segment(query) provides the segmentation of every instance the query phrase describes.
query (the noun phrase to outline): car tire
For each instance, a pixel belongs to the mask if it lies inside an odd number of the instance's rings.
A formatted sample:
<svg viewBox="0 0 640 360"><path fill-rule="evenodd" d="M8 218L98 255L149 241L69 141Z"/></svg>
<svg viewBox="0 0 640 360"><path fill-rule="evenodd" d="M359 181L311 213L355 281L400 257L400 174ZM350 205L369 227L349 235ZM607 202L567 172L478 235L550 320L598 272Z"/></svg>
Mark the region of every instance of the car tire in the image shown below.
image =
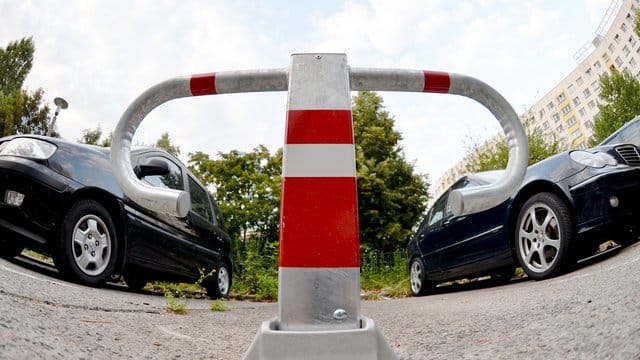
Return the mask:
<svg viewBox="0 0 640 360"><path fill-rule="evenodd" d="M204 282L204 286L207 292L207 294L211 299L228 298L232 282L232 275L230 267L226 263L221 261L218 265L215 272L207 279Z"/></svg>
<svg viewBox="0 0 640 360"><path fill-rule="evenodd" d="M414 296L422 296L426 295L431 287L427 277L426 267L424 261L419 257L415 257L411 260L410 267L410 282L411 290Z"/></svg>
<svg viewBox="0 0 640 360"><path fill-rule="evenodd" d="M82 200L73 205L66 215L62 225L60 241L54 255L54 261L62 276L83 284L94 286L98 286L106 282L115 270L118 245L114 223L108 211L99 203L93 200Z"/></svg>
<svg viewBox="0 0 640 360"><path fill-rule="evenodd" d="M515 233L515 240L516 258L528 277L536 280L540 280L558 275L567 270L568 266L576 261L571 255L571 245L574 235L573 223L569 208L563 200L553 193L545 192L533 195L521 208L516 224Z"/></svg>

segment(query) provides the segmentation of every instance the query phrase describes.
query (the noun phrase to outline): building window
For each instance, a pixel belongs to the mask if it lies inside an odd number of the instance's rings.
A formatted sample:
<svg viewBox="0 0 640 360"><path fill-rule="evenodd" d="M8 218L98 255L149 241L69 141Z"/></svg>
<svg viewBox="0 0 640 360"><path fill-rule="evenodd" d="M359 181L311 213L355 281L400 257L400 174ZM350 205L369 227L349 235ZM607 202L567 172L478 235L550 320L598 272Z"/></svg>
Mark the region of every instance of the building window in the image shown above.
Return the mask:
<svg viewBox="0 0 640 360"><path fill-rule="evenodd" d="M553 102L549 102L547 105L547 107L549 110L553 110L554 106Z"/></svg>
<svg viewBox="0 0 640 360"><path fill-rule="evenodd" d="M623 22L620 28L623 32L626 32L627 30L627 25L624 23Z"/></svg>
<svg viewBox="0 0 640 360"><path fill-rule="evenodd" d="M579 86L583 85L584 81L583 81L582 77L580 77L576 79L576 84Z"/></svg>
<svg viewBox="0 0 640 360"><path fill-rule="evenodd" d="M580 137L582 134L580 129L577 129L571 133L571 139L572 141Z"/></svg>
<svg viewBox="0 0 640 360"><path fill-rule="evenodd" d="M637 42L635 38L633 37L635 36L630 36L628 40L630 45L632 48L635 47L635 46Z"/></svg>
<svg viewBox="0 0 640 360"><path fill-rule="evenodd" d="M620 37L617 33L614 37L614 41L617 43L619 43L620 39Z"/></svg>
<svg viewBox="0 0 640 360"><path fill-rule="evenodd" d="M590 90L587 88L583 90L583 94L585 98L588 98L591 94Z"/></svg>
<svg viewBox="0 0 640 360"><path fill-rule="evenodd" d="M556 97L556 101L559 103L560 103L566 99L565 95L563 94L565 93L562 93Z"/></svg>
<svg viewBox="0 0 640 360"><path fill-rule="evenodd" d="M573 101L574 106L578 107L576 106L580 105L580 101L579 97L575 97L573 100Z"/></svg>
<svg viewBox="0 0 640 360"><path fill-rule="evenodd" d="M581 143L577 146L578 151L579 150L585 150L587 147L585 143L583 142Z"/></svg>
<svg viewBox="0 0 640 360"><path fill-rule="evenodd" d="M586 110L584 108L580 108L579 111L580 116L584 117L586 114Z"/></svg>
<svg viewBox="0 0 640 360"><path fill-rule="evenodd" d="M543 116L544 118L545 112L544 108L540 110L539 112L539 116L542 120Z"/></svg>
<svg viewBox="0 0 640 360"><path fill-rule="evenodd" d="M597 70L600 70L601 69L601 65L599 61L596 61L594 64L594 68Z"/></svg>
<svg viewBox="0 0 640 360"><path fill-rule="evenodd" d="M593 122L590 120L589 120L584 123L586 124L584 124L587 129L592 129L593 127Z"/></svg>
<svg viewBox="0 0 640 360"><path fill-rule="evenodd" d="M561 125L560 125L556 127L556 132L559 133L563 130L563 126Z"/></svg>
<svg viewBox="0 0 640 360"><path fill-rule="evenodd" d="M554 113L552 117L553 119L556 123L560 121L560 117L558 113Z"/></svg>
<svg viewBox="0 0 640 360"><path fill-rule="evenodd" d="M609 57L607 53L603 53L602 58L602 59L606 64L609 60Z"/></svg>
<svg viewBox="0 0 640 360"><path fill-rule="evenodd" d="M571 113L571 106L572 105L568 104L564 107L563 107L561 111L563 115L567 115L570 111Z"/></svg>
<svg viewBox="0 0 640 360"><path fill-rule="evenodd" d="M628 46L626 44L623 48L623 51L626 57L627 56L630 54L630 50Z"/></svg>
<svg viewBox="0 0 640 360"><path fill-rule="evenodd" d="M609 52L613 53L615 51L615 47L613 43L611 43L608 47Z"/></svg>
<svg viewBox="0 0 640 360"><path fill-rule="evenodd" d="M567 122L567 127L570 127L576 124L577 122L575 116L572 116Z"/></svg>
<svg viewBox="0 0 640 360"><path fill-rule="evenodd" d="M621 67L623 63L622 59L620 57L616 57L615 62L619 68L620 67Z"/></svg>
<svg viewBox="0 0 640 360"><path fill-rule="evenodd" d="M599 81L593 81L591 84L591 86L594 92L598 92L600 88L600 86Z"/></svg>
<svg viewBox="0 0 640 360"><path fill-rule="evenodd" d="M543 127L545 130L549 128L549 124L546 120L543 124Z"/></svg>
<svg viewBox="0 0 640 360"><path fill-rule="evenodd" d="M567 89L569 93L573 93L575 90L575 88L573 84L570 84Z"/></svg>
<svg viewBox="0 0 640 360"><path fill-rule="evenodd" d="M593 100L589 102L588 105L590 109L594 109L596 106L595 102Z"/></svg>
<svg viewBox="0 0 640 360"><path fill-rule="evenodd" d="M629 65L633 68L635 68L636 64L636 63L635 59L631 58L629 62Z"/></svg>
<svg viewBox="0 0 640 360"><path fill-rule="evenodd" d="M585 72L586 75L588 76L592 76L592 69L590 68L588 68Z"/></svg>

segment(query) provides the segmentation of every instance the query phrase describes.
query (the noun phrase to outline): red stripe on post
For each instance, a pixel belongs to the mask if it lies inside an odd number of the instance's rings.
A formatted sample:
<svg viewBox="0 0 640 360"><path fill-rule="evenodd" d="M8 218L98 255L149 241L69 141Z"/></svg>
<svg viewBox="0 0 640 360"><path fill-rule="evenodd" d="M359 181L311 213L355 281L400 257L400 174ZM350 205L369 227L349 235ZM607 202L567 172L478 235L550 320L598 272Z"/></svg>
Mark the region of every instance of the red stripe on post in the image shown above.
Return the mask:
<svg viewBox="0 0 640 360"><path fill-rule="evenodd" d="M351 114L351 110L289 110L287 114L287 123L285 144L354 144Z"/></svg>
<svg viewBox="0 0 640 360"><path fill-rule="evenodd" d="M210 95L217 94L215 83L215 73L210 73L206 74L200 74L191 76L190 85L191 92L193 96Z"/></svg>
<svg viewBox="0 0 640 360"><path fill-rule="evenodd" d="M355 177L339 177L337 178L284 178L281 208L280 249L279 262L281 267L322 268L335 268L360 267L356 181Z"/></svg>
<svg viewBox="0 0 640 360"><path fill-rule="evenodd" d="M450 88L450 77L448 73L444 72L428 71L424 71L424 87L423 92L438 93L448 93Z"/></svg>

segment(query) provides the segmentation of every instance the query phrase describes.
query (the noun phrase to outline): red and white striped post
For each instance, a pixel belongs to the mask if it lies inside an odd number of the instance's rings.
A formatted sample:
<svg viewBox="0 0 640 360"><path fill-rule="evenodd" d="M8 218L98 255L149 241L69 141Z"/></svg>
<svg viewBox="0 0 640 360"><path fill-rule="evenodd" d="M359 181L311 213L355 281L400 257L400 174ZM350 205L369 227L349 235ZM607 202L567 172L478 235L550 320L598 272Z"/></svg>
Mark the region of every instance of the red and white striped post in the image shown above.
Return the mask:
<svg viewBox="0 0 640 360"><path fill-rule="evenodd" d="M279 277L279 327L283 330L359 329L360 302L358 213L356 183L355 153L348 68L345 55L325 54L292 55L289 77L288 107L283 158L283 179L282 184Z"/></svg>

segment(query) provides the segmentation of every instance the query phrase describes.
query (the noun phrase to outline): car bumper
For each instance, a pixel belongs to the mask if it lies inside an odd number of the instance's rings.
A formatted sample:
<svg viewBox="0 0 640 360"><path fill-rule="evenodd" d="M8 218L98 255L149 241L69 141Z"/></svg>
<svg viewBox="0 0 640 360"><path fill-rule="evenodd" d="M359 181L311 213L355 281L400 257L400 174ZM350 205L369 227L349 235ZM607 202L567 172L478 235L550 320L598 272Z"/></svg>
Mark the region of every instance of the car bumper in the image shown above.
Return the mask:
<svg viewBox="0 0 640 360"><path fill-rule="evenodd" d="M61 209L66 205L66 195L71 187L69 179L53 171L44 165L32 160L17 157L8 156L0 158L0 228L14 232L43 245L55 233L63 213ZM21 194L25 197L19 206L7 203L6 198L7 191L13 191Z"/></svg>
<svg viewBox="0 0 640 360"><path fill-rule="evenodd" d="M587 236L611 236L603 240L632 235L638 231L637 224L639 216L640 202L640 168L626 167L606 172L602 172L571 187L570 191L576 211L576 222L578 234L582 237Z"/></svg>

